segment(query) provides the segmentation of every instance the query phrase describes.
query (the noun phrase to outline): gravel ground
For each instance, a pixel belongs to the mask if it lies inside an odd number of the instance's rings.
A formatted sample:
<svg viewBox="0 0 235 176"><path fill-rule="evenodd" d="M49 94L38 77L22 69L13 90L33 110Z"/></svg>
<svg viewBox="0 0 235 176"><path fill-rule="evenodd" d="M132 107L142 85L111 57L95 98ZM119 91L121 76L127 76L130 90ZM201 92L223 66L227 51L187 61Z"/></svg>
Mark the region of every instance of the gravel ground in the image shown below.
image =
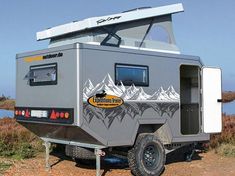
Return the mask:
<svg viewBox="0 0 235 176"><path fill-rule="evenodd" d="M192 162L186 162L176 158L168 160L163 176L199 176L197 175L206 176L225 176L229 175L230 176L235 175L235 158L228 158L222 157L218 155L213 152L209 152L205 153L200 153L195 156ZM40 153L36 158L18 161L14 161L12 166L3 174L6 176L66 176L73 176L77 175L82 176L93 176L96 172L94 167L89 167L86 165L78 165L73 161L68 158L55 156L50 156L50 162L52 165L51 171L46 171L44 165L44 155ZM128 167L124 168L111 168L107 166L103 166L106 170L102 169L102 176L131 176L131 173Z"/></svg>

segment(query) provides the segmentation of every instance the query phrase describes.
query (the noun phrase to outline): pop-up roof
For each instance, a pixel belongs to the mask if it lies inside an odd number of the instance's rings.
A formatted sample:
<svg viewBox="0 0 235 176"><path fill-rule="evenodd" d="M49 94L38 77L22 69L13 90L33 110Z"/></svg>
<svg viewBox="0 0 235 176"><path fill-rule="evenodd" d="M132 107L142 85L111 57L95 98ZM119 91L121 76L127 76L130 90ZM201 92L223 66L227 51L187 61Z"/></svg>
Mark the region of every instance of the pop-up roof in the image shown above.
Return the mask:
<svg viewBox="0 0 235 176"><path fill-rule="evenodd" d="M179 50L175 44L171 21L171 14L184 11L182 4L174 4L172 5L153 8L142 8L117 14L106 16L89 18L81 21L72 22L70 23L54 27L37 33L37 40L41 40L50 39L49 47L61 46L62 45L80 42L81 43L86 43L121 47L137 49L149 49L167 52L179 53Z"/></svg>

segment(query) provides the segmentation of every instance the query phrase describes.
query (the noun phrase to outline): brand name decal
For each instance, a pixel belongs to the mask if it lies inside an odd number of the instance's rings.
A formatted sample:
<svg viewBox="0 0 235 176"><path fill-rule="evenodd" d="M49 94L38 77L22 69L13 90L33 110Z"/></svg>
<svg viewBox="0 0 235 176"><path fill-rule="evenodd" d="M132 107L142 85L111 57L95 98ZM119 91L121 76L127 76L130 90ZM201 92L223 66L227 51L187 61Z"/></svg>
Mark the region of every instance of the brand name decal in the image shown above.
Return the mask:
<svg viewBox="0 0 235 176"><path fill-rule="evenodd" d="M104 92L100 94L96 94L96 95L91 97L87 100L89 104L95 107L102 108L114 108L122 105L124 102L122 98L112 95L108 95L103 91Z"/></svg>
<svg viewBox="0 0 235 176"><path fill-rule="evenodd" d="M101 19L97 21L97 25L105 22L110 21L116 20L122 17L120 16L117 16L113 17L109 17L105 19Z"/></svg>
<svg viewBox="0 0 235 176"><path fill-rule="evenodd" d="M62 57L63 55L63 53L59 52L60 53L52 54L45 55L44 54L43 59L49 59L58 57Z"/></svg>
<svg viewBox="0 0 235 176"><path fill-rule="evenodd" d="M45 59L49 59L61 57L63 56L63 53L59 52L59 53L52 54L48 54L43 56L38 56L28 57L24 58L25 63L26 62L41 61Z"/></svg>

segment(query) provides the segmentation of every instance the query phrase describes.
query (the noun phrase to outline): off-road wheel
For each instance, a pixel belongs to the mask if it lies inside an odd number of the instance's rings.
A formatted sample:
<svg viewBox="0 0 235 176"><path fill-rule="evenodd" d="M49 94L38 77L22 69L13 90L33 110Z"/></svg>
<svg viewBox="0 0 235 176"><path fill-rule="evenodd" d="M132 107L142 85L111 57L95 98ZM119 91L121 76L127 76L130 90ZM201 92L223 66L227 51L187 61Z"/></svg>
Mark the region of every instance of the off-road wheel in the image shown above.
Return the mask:
<svg viewBox="0 0 235 176"><path fill-rule="evenodd" d="M140 134L136 140L135 144L131 150L129 150L128 155L128 160L129 166L133 174L137 176L157 176L161 174L163 172L166 159L165 150L163 145L159 139L153 134Z"/></svg>

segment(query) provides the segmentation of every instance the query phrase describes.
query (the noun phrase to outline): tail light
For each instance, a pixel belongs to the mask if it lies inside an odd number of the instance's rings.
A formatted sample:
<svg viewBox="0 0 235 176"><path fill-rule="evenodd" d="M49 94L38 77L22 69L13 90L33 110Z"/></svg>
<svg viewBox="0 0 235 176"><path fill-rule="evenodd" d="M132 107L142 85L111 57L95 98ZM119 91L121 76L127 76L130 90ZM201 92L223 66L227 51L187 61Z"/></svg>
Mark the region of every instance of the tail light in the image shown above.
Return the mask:
<svg viewBox="0 0 235 176"><path fill-rule="evenodd" d="M61 112L60 114L60 118L64 118L64 112Z"/></svg>
<svg viewBox="0 0 235 176"><path fill-rule="evenodd" d="M57 119L56 113L55 110L52 110L51 114L50 115L50 119L54 119L53 120Z"/></svg>
<svg viewBox="0 0 235 176"><path fill-rule="evenodd" d="M65 114L65 118L68 119L69 117L69 113L67 111Z"/></svg>
<svg viewBox="0 0 235 176"><path fill-rule="evenodd" d="M59 118L60 117L60 113L58 112L56 112L56 118Z"/></svg>
<svg viewBox="0 0 235 176"><path fill-rule="evenodd" d="M28 109L27 109L25 113L25 117L28 118L30 117L30 113Z"/></svg>
<svg viewBox="0 0 235 176"><path fill-rule="evenodd" d="M29 108L15 107L15 116L17 120L24 120L41 121L45 122L68 123L73 123L73 109L65 108L44 108L46 109L40 108Z"/></svg>

